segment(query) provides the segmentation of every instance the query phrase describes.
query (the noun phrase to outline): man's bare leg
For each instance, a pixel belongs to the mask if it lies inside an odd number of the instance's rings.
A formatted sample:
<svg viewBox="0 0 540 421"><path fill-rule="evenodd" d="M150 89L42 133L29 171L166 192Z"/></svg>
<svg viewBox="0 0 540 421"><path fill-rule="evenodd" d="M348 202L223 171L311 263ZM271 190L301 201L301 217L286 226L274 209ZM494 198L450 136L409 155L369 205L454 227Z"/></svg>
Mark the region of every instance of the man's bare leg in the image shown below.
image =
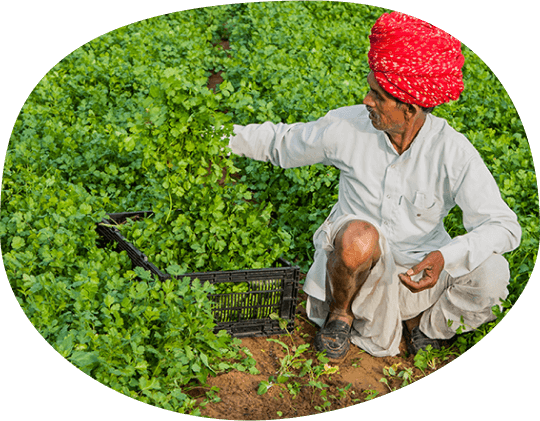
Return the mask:
<svg viewBox="0 0 540 421"><path fill-rule="evenodd" d="M324 326L319 333L316 343L317 348L327 350L327 355L331 357L333 353L340 354L348 349L348 334L344 333L352 324L354 318L351 307L352 303L366 280L371 270L381 256L378 232L374 226L364 221L356 220L348 223L337 233L334 244L334 250L329 254L327 266L331 290L330 313ZM342 343L346 336L347 344ZM343 323L331 323L337 321Z"/></svg>
<svg viewBox="0 0 540 421"><path fill-rule="evenodd" d="M335 240L335 249L329 256L327 265L332 293L332 300L330 304L330 314L328 321L336 319L344 321L350 325L353 319L351 307L352 302L365 282L372 268L380 257L379 234L374 226L364 221L351 221L342 228L338 233Z"/></svg>
<svg viewBox="0 0 540 421"><path fill-rule="evenodd" d="M406 320L405 323L407 328L411 333L414 328L419 326L421 317L423 313L420 313L420 314L412 319Z"/></svg>

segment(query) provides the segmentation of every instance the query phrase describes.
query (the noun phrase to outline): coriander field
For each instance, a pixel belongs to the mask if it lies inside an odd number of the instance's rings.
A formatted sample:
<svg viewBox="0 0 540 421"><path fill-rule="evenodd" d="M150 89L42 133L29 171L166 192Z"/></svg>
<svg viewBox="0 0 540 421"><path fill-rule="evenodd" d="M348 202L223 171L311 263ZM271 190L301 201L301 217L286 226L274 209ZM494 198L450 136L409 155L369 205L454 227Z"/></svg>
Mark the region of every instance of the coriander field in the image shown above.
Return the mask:
<svg viewBox="0 0 540 421"><path fill-rule="evenodd" d="M528 140L518 114L508 94L486 64L465 45L464 92L458 101L435 108L434 114L445 118L474 144L495 177L505 201L517 213L523 232L521 247L505 255L511 267L510 293L495 321L462 335L442 354L398 357L377 363L364 354L349 357L340 374L310 348L316 328L305 319L301 293L296 332L270 339L240 339L212 331L214 324L207 294L215 288L208 284L157 280L145 271L133 268L127 254L102 243L95 229L106 213L152 210L153 217L129 221L119 230L157 265L170 274L211 271L268 268L281 256L307 272L313 258L312 236L337 199L338 170L320 165L286 170L230 155L227 146L233 124L312 121L334 108L360 103L367 92L369 30L384 9L353 3L288 1L224 5L171 13L125 26L86 43L55 65L37 85L22 108L10 138L3 171L0 214L0 244L6 273L19 305L45 340L63 357L97 381L129 397L174 412L219 418L224 396L220 393L240 381L251 385L249 406L260 406L262 412L232 412L236 404L227 409L230 419L268 419L307 415L353 405L399 389L447 364L481 340L513 307L526 286L536 261L539 239L539 210L537 181ZM464 234L460 211L456 207L444 221L451 235ZM354 382L356 374L368 366L377 372L376 384Z"/></svg>

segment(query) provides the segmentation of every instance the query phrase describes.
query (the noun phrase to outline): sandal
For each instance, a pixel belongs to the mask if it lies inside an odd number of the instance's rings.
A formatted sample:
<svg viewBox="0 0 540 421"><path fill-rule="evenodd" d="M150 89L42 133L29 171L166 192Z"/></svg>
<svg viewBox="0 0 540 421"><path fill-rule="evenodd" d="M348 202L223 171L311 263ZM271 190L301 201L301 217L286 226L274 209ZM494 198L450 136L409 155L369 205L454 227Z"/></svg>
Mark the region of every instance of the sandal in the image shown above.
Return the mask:
<svg viewBox="0 0 540 421"><path fill-rule="evenodd" d="M338 360L344 357L347 353L350 347L349 338L351 327L347 323L340 320L334 320L329 322L328 322L317 332L314 343L315 348L318 352L325 351L327 357L333 360Z"/></svg>
<svg viewBox="0 0 540 421"><path fill-rule="evenodd" d="M428 345L431 345L432 349L441 349L441 340L435 339L430 338L420 331L419 327L414 327L411 332L404 326L405 337L407 344L407 350L411 355L416 355L419 350L423 350L425 351Z"/></svg>

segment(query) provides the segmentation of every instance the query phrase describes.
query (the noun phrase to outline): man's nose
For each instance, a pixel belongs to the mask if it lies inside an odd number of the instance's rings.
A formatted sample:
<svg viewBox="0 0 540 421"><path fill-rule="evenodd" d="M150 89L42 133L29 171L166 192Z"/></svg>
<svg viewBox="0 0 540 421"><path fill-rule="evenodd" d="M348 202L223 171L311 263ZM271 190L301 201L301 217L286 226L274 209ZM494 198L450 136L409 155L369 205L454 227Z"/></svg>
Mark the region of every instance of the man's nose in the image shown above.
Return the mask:
<svg viewBox="0 0 540 421"><path fill-rule="evenodd" d="M363 102L363 104L369 107L371 107L373 108L375 104L374 103L371 93L370 92L364 97Z"/></svg>

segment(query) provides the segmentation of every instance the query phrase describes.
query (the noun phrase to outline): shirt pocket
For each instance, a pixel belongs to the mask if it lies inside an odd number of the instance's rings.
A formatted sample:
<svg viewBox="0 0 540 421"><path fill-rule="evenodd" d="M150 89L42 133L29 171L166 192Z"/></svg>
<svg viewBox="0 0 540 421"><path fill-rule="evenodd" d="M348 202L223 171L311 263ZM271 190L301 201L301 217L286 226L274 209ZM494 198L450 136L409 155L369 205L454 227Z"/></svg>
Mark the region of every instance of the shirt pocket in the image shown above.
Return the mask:
<svg viewBox="0 0 540 421"><path fill-rule="evenodd" d="M437 200L432 193L419 191L416 191L412 200L403 195L400 200L400 221L405 231L418 236L427 235L440 224L442 219L443 203Z"/></svg>

